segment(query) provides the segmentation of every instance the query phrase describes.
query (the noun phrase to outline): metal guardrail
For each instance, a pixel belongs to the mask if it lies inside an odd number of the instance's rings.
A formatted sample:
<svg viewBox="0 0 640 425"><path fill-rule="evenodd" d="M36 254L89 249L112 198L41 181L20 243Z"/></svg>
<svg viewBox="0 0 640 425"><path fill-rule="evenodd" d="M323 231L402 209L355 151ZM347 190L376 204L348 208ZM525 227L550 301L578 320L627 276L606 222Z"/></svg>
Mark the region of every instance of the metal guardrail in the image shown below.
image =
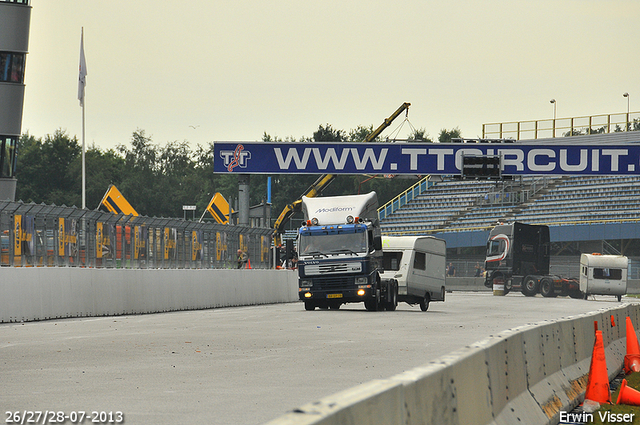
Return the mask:
<svg viewBox="0 0 640 425"><path fill-rule="evenodd" d="M270 249L272 241L272 229L222 225L215 223L189 221L173 218L163 218L115 214L72 207L5 201L0 201L0 266L64 266L107 268L237 268L237 249L247 252L251 268L268 268L270 264Z"/></svg>
<svg viewBox="0 0 640 425"><path fill-rule="evenodd" d="M381 232L385 235L391 236L398 235L413 235L417 236L422 235L427 235L441 233L453 233L473 231L481 231L494 229L496 223L492 222L485 225L464 227L442 228L437 228L418 230L403 230L395 231L393 230ZM577 225L605 224L610 223L632 222L636 223L640 222L640 218L638 219L606 219L596 220L552 221L544 221L534 223L552 226Z"/></svg>
<svg viewBox="0 0 640 425"><path fill-rule="evenodd" d="M400 194L382 206L378 208L378 217L380 221L385 218L421 194L434 184L428 181L430 176L427 176L422 179Z"/></svg>
<svg viewBox="0 0 640 425"><path fill-rule="evenodd" d="M566 135L574 135L633 131L640 125L640 112L632 112L628 113L608 114L553 119L482 124L482 139L499 138L512 138L516 140L521 140L558 137Z"/></svg>

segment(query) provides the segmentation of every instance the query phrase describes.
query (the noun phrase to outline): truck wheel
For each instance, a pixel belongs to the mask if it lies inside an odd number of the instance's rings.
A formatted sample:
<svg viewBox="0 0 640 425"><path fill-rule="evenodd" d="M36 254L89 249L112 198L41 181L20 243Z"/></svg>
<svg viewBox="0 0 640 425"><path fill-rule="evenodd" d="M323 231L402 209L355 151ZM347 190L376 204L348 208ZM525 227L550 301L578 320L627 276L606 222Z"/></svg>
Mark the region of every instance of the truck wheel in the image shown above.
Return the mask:
<svg viewBox="0 0 640 425"><path fill-rule="evenodd" d="M397 306L397 297L398 289L397 285L396 285L392 283L390 288L389 289L391 292L390 302L389 300L386 305L386 310L389 311L395 311Z"/></svg>
<svg viewBox="0 0 640 425"><path fill-rule="evenodd" d="M364 301L364 304L367 311L377 311L377 305L375 299L368 299Z"/></svg>
<svg viewBox="0 0 640 425"><path fill-rule="evenodd" d="M384 309L384 305L381 299L381 283L379 275L376 274L376 286L374 289L375 296L365 301L365 308L369 311L379 311Z"/></svg>
<svg viewBox="0 0 640 425"><path fill-rule="evenodd" d="M421 311L425 312L428 310L430 301L430 298L429 294L426 294L424 298L420 301L420 307Z"/></svg>
<svg viewBox="0 0 640 425"><path fill-rule="evenodd" d="M315 306L313 302L309 301L305 301L305 310L309 311L313 311L315 308Z"/></svg>
<svg viewBox="0 0 640 425"><path fill-rule="evenodd" d="M549 278L543 278L540 283L540 292L543 296L544 297L555 297L556 295L553 281Z"/></svg>
<svg viewBox="0 0 640 425"><path fill-rule="evenodd" d="M512 287L512 279L507 279L504 284L504 295L506 295L511 291Z"/></svg>
<svg viewBox="0 0 640 425"><path fill-rule="evenodd" d="M538 292L539 288L539 284L538 280L534 277L530 276L526 276L522 284L521 292L526 296L530 297L535 296Z"/></svg>

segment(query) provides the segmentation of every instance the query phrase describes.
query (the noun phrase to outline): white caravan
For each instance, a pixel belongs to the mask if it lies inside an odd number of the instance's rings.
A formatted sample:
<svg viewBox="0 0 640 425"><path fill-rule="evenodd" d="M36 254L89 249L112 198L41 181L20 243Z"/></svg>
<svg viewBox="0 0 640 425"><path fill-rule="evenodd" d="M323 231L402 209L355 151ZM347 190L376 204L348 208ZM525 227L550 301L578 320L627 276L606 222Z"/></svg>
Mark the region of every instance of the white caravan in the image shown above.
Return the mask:
<svg viewBox="0 0 640 425"><path fill-rule="evenodd" d="M580 261L580 291L583 293L586 300L589 294L608 295L615 295L621 302L621 296L626 294L627 288L628 258L624 256L612 255L590 254L582 254Z"/></svg>
<svg viewBox="0 0 640 425"><path fill-rule="evenodd" d="M445 301L446 241L430 236L419 236L415 237L407 236L383 236L382 240L383 260L384 273L380 276L384 279L395 279L398 283L398 301L404 301L410 304L420 304L422 311L427 311L430 301Z"/></svg>

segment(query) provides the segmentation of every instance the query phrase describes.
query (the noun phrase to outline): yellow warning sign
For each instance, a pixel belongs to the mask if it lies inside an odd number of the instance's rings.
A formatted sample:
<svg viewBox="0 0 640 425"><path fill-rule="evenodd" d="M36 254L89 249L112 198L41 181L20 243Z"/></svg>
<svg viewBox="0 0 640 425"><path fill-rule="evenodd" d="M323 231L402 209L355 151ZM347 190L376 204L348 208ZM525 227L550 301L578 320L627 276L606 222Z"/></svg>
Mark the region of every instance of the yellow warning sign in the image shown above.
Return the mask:
<svg viewBox="0 0 640 425"><path fill-rule="evenodd" d="M110 185L101 202L101 205L103 205L111 212L115 214L120 214L137 216L139 215L135 209L128 202L116 187L115 185Z"/></svg>
<svg viewBox="0 0 640 425"><path fill-rule="evenodd" d="M216 221L221 224L228 224L229 222L230 208L229 204L221 193L217 192L214 196L207 207L207 209Z"/></svg>

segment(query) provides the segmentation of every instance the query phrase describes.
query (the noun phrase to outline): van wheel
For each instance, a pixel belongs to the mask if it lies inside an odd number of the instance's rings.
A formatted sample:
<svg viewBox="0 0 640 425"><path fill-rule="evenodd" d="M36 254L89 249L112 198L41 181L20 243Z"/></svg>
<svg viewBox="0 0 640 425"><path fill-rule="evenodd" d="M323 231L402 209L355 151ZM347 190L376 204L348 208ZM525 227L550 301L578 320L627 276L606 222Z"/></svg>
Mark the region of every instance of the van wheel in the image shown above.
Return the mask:
<svg viewBox="0 0 640 425"><path fill-rule="evenodd" d="M424 312L428 310L430 301L430 297L429 294L426 294L424 298L421 299L420 304L420 309Z"/></svg>
<svg viewBox="0 0 640 425"><path fill-rule="evenodd" d="M549 278L543 278L540 283L540 292L543 296L544 297L555 297L556 295L553 281Z"/></svg>
<svg viewBox="0 0 640 425"><path fill-rule="evenodd" d="M444 285L442 288L441 286L441 299L444 303L445 299L445 295L446 293Z"/></svg>
<svg viewBox="0 0 640 425"><path fill-rule="evenodd" d="M623 296L619 295L617 297L618 302L621 302L622 297Z"/></svg>
<svg viewBox="0 0 640 425"><path fill-rule="evenodd" d="M305 310L309 311L313 311L315 308L315 306L313 302L309 301L305 301Z"/></svg>
<svg viewBox="0 0 640 425"><path fill-rule="evenodd" d="M530 297L534 296L538 293L539 289L539 283L537 279L531 276L526 276L522 284L521 292L526 296Z"/></svg>

